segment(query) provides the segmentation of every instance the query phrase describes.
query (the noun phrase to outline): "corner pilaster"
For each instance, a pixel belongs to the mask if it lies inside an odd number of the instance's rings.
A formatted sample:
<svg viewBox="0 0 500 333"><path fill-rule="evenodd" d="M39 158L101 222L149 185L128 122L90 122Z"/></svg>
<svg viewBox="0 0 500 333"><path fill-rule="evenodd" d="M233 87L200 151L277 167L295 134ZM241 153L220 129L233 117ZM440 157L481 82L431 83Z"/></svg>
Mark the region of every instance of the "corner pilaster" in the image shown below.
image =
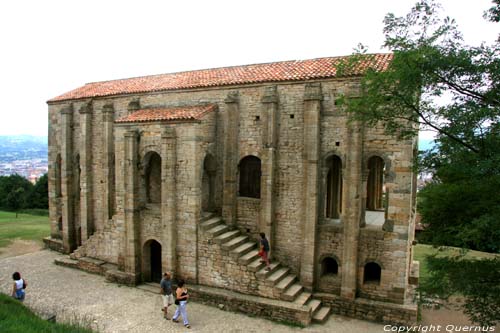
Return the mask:
<svg viewBox="0 0 500 333"><path fill-rule="evenodd" d="M61 110L61 154L62 165L61 170L62 213L62 228L63 248L65 253L71 253L76 247L76 243L74 219L74 213L73 172L72 132L73 114L74 112L72 103Z"/></svg>

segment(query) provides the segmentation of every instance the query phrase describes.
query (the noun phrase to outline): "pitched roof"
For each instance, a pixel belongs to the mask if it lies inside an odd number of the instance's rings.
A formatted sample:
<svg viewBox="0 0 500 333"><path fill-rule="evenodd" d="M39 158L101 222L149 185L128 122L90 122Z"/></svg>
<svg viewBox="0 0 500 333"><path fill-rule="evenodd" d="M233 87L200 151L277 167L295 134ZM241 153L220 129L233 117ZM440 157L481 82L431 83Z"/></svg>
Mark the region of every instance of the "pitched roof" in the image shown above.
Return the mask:
<svg viewBox="0 0 500 333"><path fill-rule="evenodd" d="M157 121L180 120L197 120L207 113L215 109L217 105L209 104L208 105L186 106L182 107L162 108L155 108L143 109L136 111L129 115L120 118L115 121L117 123L123 123L146 122Z"/></svg>
<svg viewBox="0 0 500 333"><path fill-rule="evenodd" d="M351 56L344 56L340 57L332 57L295 61L288 61L199 70L115 80L89 83L81 87L51 99L47 103L60 101L128 94L184 89L233 85L270 82L296 81L336 77L338 65L348 60ZM365 55L353 66L347 71L342 76L352 76L361 75L369 68L379 71L386 70L393 56L392 54L371 54Z"/></svg>

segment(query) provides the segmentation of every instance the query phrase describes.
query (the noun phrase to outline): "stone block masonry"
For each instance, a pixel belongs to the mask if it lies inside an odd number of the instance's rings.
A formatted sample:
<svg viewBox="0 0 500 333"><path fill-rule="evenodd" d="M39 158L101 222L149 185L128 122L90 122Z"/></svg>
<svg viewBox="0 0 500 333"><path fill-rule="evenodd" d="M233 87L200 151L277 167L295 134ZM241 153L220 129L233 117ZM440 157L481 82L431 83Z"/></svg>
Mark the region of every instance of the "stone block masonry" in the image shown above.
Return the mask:
<svg viewBox="0 0 500 333"><path fill-rule="evenodd" d="M183 86L162 90L159 76L90 84L94 88L75 91L49 101L49 193L51 237L45 241L50 248L70 254L75 258L90 258L114 265L116 269L103 272L110 280L130 284L156 280L167 270L192 284L234 291L246 295L274 299L282 297L275 287L258 281L257 268L250 266L252 251L256 251L259 232L265 232L271 243L271 259L284 265L272 272L273 278L289 287L297 283L303 292L324 294L323 301L339 312L344 304L348 315L378 320L414 320L410 290L417 281L410 247L413 240L415 193L412 169L416 140L398 140L385 134L382 127L367 128L361 123L351 121L336 101L340 95L358 96L360 76L337 77L328 70L336 60L315 59L311 76L251 81L226 79L234 83ZM177 73L168 80L189 76L188 82L201 82L217 71L216 82L233 68ZM254 248L246 247L247 239L235 238L228 249L218 237L232 230L255 241ZM207 234L199 225L215 215L226 225ZM263 74L278 64L257 65ZM244 66L231 75L247 75L248 68ZM83 263L81 268L91 270L98 266ZM385 310L375 311L370 302ZM241 306L259 308L251 302ZM280 310L273 308L278 319ZM326 69L326 74L316 74Z"/></svg>

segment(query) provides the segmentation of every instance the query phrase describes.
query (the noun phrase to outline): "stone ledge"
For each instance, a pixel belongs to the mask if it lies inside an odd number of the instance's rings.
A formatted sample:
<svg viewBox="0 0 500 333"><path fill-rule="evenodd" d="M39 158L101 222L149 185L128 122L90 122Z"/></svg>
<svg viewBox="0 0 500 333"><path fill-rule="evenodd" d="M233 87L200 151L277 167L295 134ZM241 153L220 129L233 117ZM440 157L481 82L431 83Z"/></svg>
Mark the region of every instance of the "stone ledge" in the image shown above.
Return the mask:
<svg viewBox="0 0 500 333"><path fill-rule="evenodd" d="M218 307L222 304L226 310L243 313L252 316L263 317L274 321L292 323L302 326L307 326L311 323L312 317L311 309L307 306L303 306L290 302L243 294L224 289L198 285L190 285L188 287L191 296L197 302L213 306ZM139 287L141 289L150 291L154 293L158 293L158 288L151 283L148 283Z"/></svg>
<svg viewBox="0 0 500 333"><path fill-rule="evenodd" d="M130 286L136 286L139 278L139 276L134 274L128 273L121 271L113 269L105 272L104 275L107 281Z"/></svg>
<svg viewBox="0 0 500 333"><path fill-rule="evenodd" d="M63 244L61 239L57 239L50 237L45 237L44 239L43 237L43 242L46 248L63 253L64 251Z"/></svg>
<svg viewBox="0 0 500 333"><path fill-rule="evenodd" d="M398 304L378 301L361 298L357 298L353 300L346 299L339 296L326 293L313 293L314 297L321 300L326 305L331 306L331 312L334 313L360 319L395 325L414 325L417 321L417 314L418 308L416 303L412 304Z"/></svg>

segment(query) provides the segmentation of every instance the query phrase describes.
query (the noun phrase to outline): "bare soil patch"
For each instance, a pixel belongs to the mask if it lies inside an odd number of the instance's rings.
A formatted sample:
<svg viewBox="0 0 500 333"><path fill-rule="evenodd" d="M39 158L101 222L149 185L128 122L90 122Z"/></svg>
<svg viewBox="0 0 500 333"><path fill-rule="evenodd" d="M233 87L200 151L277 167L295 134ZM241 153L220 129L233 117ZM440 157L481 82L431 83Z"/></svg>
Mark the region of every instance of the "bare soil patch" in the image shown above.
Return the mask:
<svg viewBox="0 0 500 333"><path fill-rule="evenodd" d="M29 240L15 239L12 243L5 247L0 248L0 258L4 258L17 256L21 255L40 251L44 247L42 242L40 241Z"/></svg>

